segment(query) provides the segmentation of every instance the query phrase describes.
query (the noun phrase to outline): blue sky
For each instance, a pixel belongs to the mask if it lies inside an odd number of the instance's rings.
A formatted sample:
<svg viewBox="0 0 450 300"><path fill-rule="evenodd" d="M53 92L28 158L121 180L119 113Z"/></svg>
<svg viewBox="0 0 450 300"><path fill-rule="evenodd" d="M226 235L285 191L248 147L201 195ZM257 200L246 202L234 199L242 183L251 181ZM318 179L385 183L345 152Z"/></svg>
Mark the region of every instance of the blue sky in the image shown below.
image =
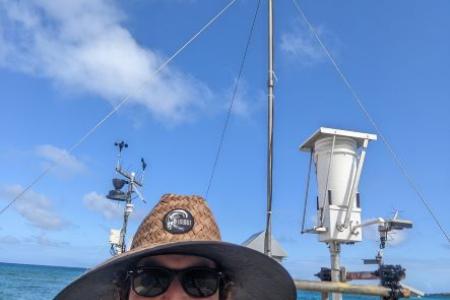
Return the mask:
<svg viewBox="0 0 450 300"><path fill-rule="evenodd" d="M148 203L135 202L136 210L128 232L134 232L140 220L163 193L204 194L256 2L241 0L189 47L158 78L150 78L153 71L228 2L224 1L188 0L116 1L111 0L27 1L0 0L0 85L2 106L0 156L0 203L2 207L54 160L62 160L61 165L42 180L0 217L0 261L90 267L109 257L107 240L109 228L120 226L120 207L107 202L103 196L109 189L116 157L113 141L124 139L131 145L124 155L124 167L138 169L140 156L145 157L149 164L144 193ZM447 1L305 1L301 2L306 13L365 103L368 109L447 229L450 229L448 186L450 171L449 146L450 46L448 13L450 5ZM289 1L276 1L276 112L274 190L274 234L290 255L285 265L294 277L309 278L323 266L328 265L328 249L313 236L299 234L308 156L298 151L298 145L320 126L324 126L369 132L373 130ZM263 229L265 219L266 95L266 19L260 14L215 178L208 199L220 226L224 240L240 243L252 234ZM401 264L408 269L406 282L427 291L440 291L450 286L450 248L416 196L394 164L382 142L370 143L360 187L364 219L389 216L398 208L402 216L414 221L414 229L397 237L386 251L386 262ZM378 246L369 230L364 241L352 247L343 246L343 263L351 270L367 269L360 260L375 255ZM124 97L131 94L131 100L70 155L67 150ZM314 211L312 205L308 210L310 224Z"/></svg>

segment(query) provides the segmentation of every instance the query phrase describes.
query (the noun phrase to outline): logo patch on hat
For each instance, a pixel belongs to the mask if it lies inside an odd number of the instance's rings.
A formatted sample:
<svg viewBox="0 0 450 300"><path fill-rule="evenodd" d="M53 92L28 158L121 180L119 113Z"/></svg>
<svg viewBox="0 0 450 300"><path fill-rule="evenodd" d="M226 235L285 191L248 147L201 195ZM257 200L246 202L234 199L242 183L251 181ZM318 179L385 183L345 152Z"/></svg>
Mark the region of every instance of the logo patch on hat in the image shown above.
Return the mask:
<svg viewBox="0 0 450 300"><path fill-rule="evenodd" d="M163 221L164 229L169 232L173 234L181 234L185 233L189 231L193 228L194 224L194 219L190 212L186 210L182 209L175 209L168 212L165 216Z"/></svg>

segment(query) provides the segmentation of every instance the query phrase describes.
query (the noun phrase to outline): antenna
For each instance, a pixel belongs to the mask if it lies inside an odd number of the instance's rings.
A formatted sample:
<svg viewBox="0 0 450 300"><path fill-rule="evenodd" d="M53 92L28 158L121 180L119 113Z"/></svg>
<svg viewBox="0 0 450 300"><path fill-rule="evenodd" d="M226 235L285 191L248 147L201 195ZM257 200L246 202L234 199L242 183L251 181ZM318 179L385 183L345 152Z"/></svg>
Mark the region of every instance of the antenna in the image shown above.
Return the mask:
<svg viewBox="0 0 450 300"><path fill-rule="evenodd" d="M118 161L115 169L116 173L121 178L113 178L112 181L114 189L109 191L107 198L113 201L125 202L122 229L111 229L109 241L110 245L110 251L113 256L120 254L126 251L126 241L125 241L128 219L133 210L134 206L132 202L135 193L145 204L146 202L139 188L143 187L143 183L144 172L147 166L143 158L141 158L142 169L142 173L139 181L136 177L136 173L125 170L122 167L121 161L122 157L122 151L126 148L128 148L128 144L123 141L113 143L118 149ZM122 191L125 185L129 185L127 191Z"/></svg>
<svg viewBox="0 0 450 300"><path fill-rule="evenodd" d="M267 163L267 200L266 221L266 225L264 243L264 253L270 257L272 256L272 207L273 185L273 156L274 120L274 89L275 85L274 68L274 50L273 27L274 18L273 11L273 1L269 0L268 3L268 80L267 84L268 92L268 132Z"/></svg>

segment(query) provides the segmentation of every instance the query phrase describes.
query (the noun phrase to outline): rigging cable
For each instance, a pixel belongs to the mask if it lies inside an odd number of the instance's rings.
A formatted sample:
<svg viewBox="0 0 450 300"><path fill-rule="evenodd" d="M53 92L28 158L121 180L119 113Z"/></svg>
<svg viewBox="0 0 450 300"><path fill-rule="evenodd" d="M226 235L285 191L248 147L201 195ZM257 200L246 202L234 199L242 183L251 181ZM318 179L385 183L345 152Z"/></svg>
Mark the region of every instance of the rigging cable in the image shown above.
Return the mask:
<svg viewBox="0 0 450 300"><path fill-rule="evenodd" d="M232 0L221 10L211 19L195 34L189 39L175 52L159 66L156 70L151 76L152 78L159 74L171 62L186 48L195 40L230 8L238 0ZM107 114L93 127L73 145L68 149L68 154L72 154L73 151L77 148L88 138L100 127L126 103L127 103L134 93L131 93L126 96ZM17 195L4 207L0 211L0 215L4 213L15 202L19 199L46 175L54 168L59 165L61 160L56 160L41 173L25 188ZM146 85L142 85L135 93L140 92Z"/></svg>
<svg viewBox="0 0 450 300"><path fill-rule="evenodd" d="M215 174L219 158L222 151L225 136L229 123L231 116L232 110L237 94L239 85L243 72L248 51L253 34L258 13L260 9L261 1L262 0L258 0L256 9L251 25L248 37L243 55L241 61L237 77L234 85L231 100L227 112L223 128L221 133L217 150L212 168L205 193L205 199L207 199Z"/></svg>
<svg viewBox="0 0 450 300"><path fill-rule="evenodd" d="M419 198L444 236L450 244L450 237L437 217L423 194L415 182L406 169L391 145L382 133L379 127L364 105L361 99L345 75L328 49L322 41L317 32L307 18L297 0L292 0L293 3L297 11L303 20L307 25L309 29L334 67L340 77L352 95L354 100L379 136L391 155L395 163L410 186Z"/></svg>

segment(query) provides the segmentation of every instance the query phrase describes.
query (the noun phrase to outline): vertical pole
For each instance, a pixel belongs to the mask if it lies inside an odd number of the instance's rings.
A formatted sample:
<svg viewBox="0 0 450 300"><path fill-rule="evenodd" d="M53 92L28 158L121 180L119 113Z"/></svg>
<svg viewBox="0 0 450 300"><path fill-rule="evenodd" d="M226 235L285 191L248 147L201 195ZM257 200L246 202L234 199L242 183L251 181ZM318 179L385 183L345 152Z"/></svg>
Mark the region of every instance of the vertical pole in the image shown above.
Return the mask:
<svg viewBox="0 0 450 300"><path fill-rule="evenodd" d="M264 253L269 256L272 256L271 245L272 230L271 226L272 204L272 186L273 164L273 130L274 100L274 73L273 66L274 68L273 56L274 52L273 33L273 0L268 0L268 137L267 170L267 211L266 226L264 248Z"/></svg>
<svg viewBox="0 0 450 300"><path fill-rule="evenodd" d="M120 240L121 246L121 253L127 252L126 251L126 244L125 239L126 235L128 218L131 212L130 209L132 198L134 179L134 173L131 173L131 177L129 181L128 188L126 204L124 210L124 216L123 225L121 231L121 242Z"/></svg>
<svg viewBox="0 0 450 300"><path fill-rule="evenodd" d="M340 244L337 242L330 242L329 249L330 249L331 267L331 281L334 282L340 282ZM332 300L342 300L342 294L340 293L332 293Z"/></svg>

